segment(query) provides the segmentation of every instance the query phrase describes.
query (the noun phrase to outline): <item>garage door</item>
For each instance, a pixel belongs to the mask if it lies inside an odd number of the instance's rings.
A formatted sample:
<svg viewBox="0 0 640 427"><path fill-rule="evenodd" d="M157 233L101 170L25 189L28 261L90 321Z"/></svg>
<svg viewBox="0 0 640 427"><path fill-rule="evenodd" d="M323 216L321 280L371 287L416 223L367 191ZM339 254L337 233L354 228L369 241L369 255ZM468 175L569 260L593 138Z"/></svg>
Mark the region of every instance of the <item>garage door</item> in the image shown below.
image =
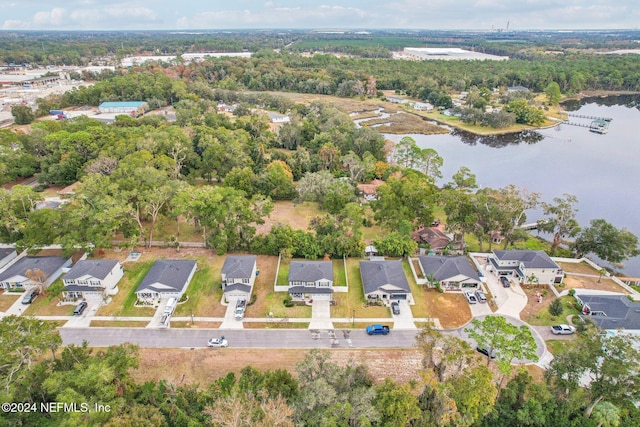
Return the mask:
<svg viewBox="0 0 640 427"><path fill-rule="evenodd" d="M395 294L397 295L393 295L389 298L392 300L405 300L407 299L407 295L405 294Z"/></svg>

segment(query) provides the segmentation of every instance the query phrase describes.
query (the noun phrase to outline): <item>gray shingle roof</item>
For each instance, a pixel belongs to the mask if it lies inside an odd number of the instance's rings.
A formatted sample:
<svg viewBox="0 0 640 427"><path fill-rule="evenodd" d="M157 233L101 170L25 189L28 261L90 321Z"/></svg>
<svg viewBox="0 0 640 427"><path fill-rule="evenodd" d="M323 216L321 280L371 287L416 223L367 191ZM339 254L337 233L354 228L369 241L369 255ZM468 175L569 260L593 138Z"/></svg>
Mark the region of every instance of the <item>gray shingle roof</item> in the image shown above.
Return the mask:
<svg viewBox="0 0 640 427"><path fill-rule="evenodd" d="M501 261L511 260L520 261L524 264L525 268L548 268L559 269L558 265L542 250L535 251L533 250L497 250L492 252Z"/></svg>
<svg viewBox="0 0 640 427"><path fill-rule="evenodd" d="M187 285L187 280L196 265L196 260L158 260L153 265L136 290L136 292L146 291L164 293L162 292L173 293L183 291Z"/></svg>
<svg viewBox="0 0 640 427"><path fill-rule="evenodd" d="M438 281L446 280L459 275L464 275L479 282L480 280L478 274L467 257L463 256L452 257L442 256L420 256L419 261L426 275L432 274Z"/></svg>
<svg viewBox="0 0 640 427"><path fill-rule="evenodd" d="M332 281L334 280L333 271L333 265L331 261L291 261L289 269L288 281L295 281L314 282L322 279L326 279Z"/></svg>
<svg viewBox="0 0 640 427"><path fill-rule="evenodd" d="M14 252L16 252L16 250L15 248L7 247L0 247L0 260L8 256Z"/></svg>
<svg viewBox="0 0 640 427"><path fill-rule="evenodd" d="M600 327L604 329L616 329L623 328L629 330L640 330L640 302L633 302L623 295L610 295L580 294L577 297L584 303L588 305L592 312L604 312L607 316L593 315L584 315L583 318L594 321Z"/></svg>
<svg viewBox="0 0 640 427"><path fill-rule="evenodd" d="M386 260L384 261L360 261L360 271L365 294L371 293L386 285L392 285L406 291L407 293L411 292L400 260Z"/></svg>
<svg viewBox="0 0 640 427"><path fill-rule="evenodd" d="M257 257L254 255L229 255L225 260L221 273L228 278L251 278Z"/></svg>
<svg viewBox="0 0 640 427"><path fill-rule="evenodd" d="M239 283L235 283L225 287L224 292L225 293L229 293L235 291L241 291L246 293L250 293L252 287L246 284Z"/></svg>
<svg viewBox="0 0 640 427"><path fill-rule="evenodd" d="M64 277L64 279L77 279L86 276L90 276L100 280L105 279L118 263L116 260L80 260L74 265Z"/></svg>
<svg viewBox="0 0 640 427"><path fill-rule="evenodd" d="M4 272L0 273L0 282L18 275L26 277L26 270L40 269L48 277L62 267L70 259L56 256L44 256L40 257L34 256L28 256L21 258L8 268Z"/></svg>

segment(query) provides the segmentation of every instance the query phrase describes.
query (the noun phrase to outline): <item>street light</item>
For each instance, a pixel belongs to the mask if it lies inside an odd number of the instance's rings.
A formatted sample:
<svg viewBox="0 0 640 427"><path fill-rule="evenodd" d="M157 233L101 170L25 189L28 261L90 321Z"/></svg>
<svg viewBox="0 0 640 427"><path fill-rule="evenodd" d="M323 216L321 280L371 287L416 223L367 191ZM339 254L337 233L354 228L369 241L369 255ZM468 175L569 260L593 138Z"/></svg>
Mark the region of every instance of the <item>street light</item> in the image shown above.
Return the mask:
<svg viewBox="0 0 640 427"><path fill-rule="evenodd" d="M354 328L355 318L355 308L352 312L352 328Z"/></svg>

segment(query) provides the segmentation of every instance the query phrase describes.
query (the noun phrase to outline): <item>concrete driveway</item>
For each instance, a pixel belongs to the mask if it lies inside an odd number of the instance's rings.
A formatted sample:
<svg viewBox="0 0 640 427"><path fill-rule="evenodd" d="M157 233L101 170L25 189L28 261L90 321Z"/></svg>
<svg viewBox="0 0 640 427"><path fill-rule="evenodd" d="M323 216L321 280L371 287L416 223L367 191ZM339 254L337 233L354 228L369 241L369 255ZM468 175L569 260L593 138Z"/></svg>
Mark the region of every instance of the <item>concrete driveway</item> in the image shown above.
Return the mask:
<svg viewBox="0 0 640 427"><path fill-rule="evenodd" d="M415 325L412 312L409 303L405 300L398 300L400 312L400 314L396 315L392 313L393 323L394 321L393 330L401 329L416 330L417 328Z"/></svg>
<svg viewBox="0 0 640 427"><path fill-rule="evenodd" d="M80 327L89 327L92 319L95 315L101 304L101 299L97 298L88 298L84 301L86 301L88 305L87 306L81 315L76 315L72 316L70 320L63 325L63 327L69 327L73 328Z"/></svg>
<svg viewBox="0 0 640 427"><path fill-rule="evenodd" d="M503 287L495 273L487 272L485 278L486 282L485 285L491 293L498 308L495 313L518 318L521 311L526 307L528 299L526 295L520 286L516 281L510 280L511 286L507 288Z"/></svg>
<svg viewBox="0 0 640 427"><path fill-rule="evenodd" d="M235 320L235 306L236 308L235 302L228 304L222 324L220 325L220 329L244 329L242 320Z"/></svg>
<svg viewBox="0 0 640 427"><path fill-rule="evenodd" d="M309 325L308 329L335 329L331 320L330 307L330 300L320 300L314 299L312 303L312 318Z"/></svg>

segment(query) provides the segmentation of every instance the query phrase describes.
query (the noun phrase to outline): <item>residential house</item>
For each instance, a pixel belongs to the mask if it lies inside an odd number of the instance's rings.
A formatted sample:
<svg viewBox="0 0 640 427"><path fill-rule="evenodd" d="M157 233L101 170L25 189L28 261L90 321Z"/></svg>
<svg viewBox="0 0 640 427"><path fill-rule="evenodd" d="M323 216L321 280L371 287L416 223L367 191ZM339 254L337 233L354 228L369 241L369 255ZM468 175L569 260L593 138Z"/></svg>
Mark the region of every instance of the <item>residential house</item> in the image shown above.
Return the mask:
<svg viewBox="0 0 640 427"><path fill-rule="evenodd" d="M548 284L561 283L564 276L562 269L542 250L494 250L488 258L490 265L490 271L495 271L497 276L505 276L512 277L518 280L522 283L531 283Z"/></svg>
<svg viewBox="0 0 640 427"><path fill-rule="evenodd" d="M5 289L17 287L30 288L37 286L41 286L45 289L54 282L63 272L63 270L71 265L72 259L56 256L27 256L19 259L0 273L0 287Z"/></svg>
<svg viewBox="0 0 640 427"><path fill-rule="evenodd" d="M139 301L149 302L153 303L160 299L165 299L173 297L179 300L186 290L197 268L197 264L195 260L158 260L153 265L138 287L135 292Z"/></svg>
<svg viewBox="0 0 640 427"><path fill-rule="evenodd" d="M411 234L412 239L420 245L429 245L429 251L439 255L447 248L454 250L463 250L461 243L452 243L452 239L436 227L426 227L413 231Z"/></svg>
<svg viewBox="0 0 640 427"><path fill-rule="evenodd" d="M124 274L124 270L121 264L115 260L80 260L67 272L63 278L64 287L63 296L68 299L74 299L92 297L98 297L102 298L117 294L118 290L118 283Z"/></svg>
<svg viewBox="0 0 640 427"><path fill-rule="evenodd" d="M304 261L291 261L289 267L288 281L289 287L288 292L294 300L332 300L334 277L332 261Z"/></svg>
<svg viewBox="0 0 640 427"><path fill-rule="evenodd" d="M224 296L226 302L234 302L238 300L248 300L251 295L256 276L257 266L256 261L257 257L254 255L230 255L226 257L221 273L222 279L222 287Z"/></svg>
<svg viewBox="0 0 640 427"><path fill-rule="evenodd" d="M0 268L1 268L8 264L9 262L17 257L17 252L15 248L11 246L7 246L9 247L0 247Z"/></svg>
<svg viewBox="0 0 640 427"><path fill-rule="evenodd" d="M386 183L385 181L377 179L373 179L370 183L366 184L357 184L357 188L361 195L362 194L365 201L370 201L377 200L377 188Z"/></svg>
<svg viewBox="0 0 640 427"><path fill-rule="evenodd" d="M137 117L143 114L149 110L149 106L147 102L141 101L135 101L131 102L105 102L101 103L98 107L98 113L108 113L127 114L132 116Z"/></svg>
<svg viewBox="0 0 640 427"><path fill-rule="evenodd" d="M582 308L582 319L593 321L600 328L604 330L618 330L623 329L630 332L640 333L640 302L629 300L626 295L612 295L590 294L578 292L574 296Z"/></svg>
<svg viewBox="0 0 640 427"><path fill-rule="evenodd" d="M456 256L452 257L444 256L418 256L419 265L423 275L426 279L422 279L429 284L432 280L437 282L446 291L461 291L479 288L481 282L478 273L466 256Z"/></svg>
<svg viewBox="0 0 640 427"><path fill-rule="evenodd" d="M282 124L286 123L290 123L291 120L289 116L287 115L271 112L268 113L271 123L278 123Z"/></svg>
<svg viewBox="0 0 640 427"><path fill-rule="evenodd" d="M528 92L530 91L529 88L522 86L513 86L507 88L507 93L522 92Z"/></svg>
<svg viewBox="0 0 640 427"><path fill-rule="evenodd" d="M394 300L405 300L410 304L414 303L413 297L406 277L403 268L401 260L373 260L369 261L360 261L360 270L365 298L369 301L382 301L385 303L389 303Z"/></svg>
<svg viewBox="0 0 640 427"><path fill-rule="evenodd" d="M415 102L413 105L414 110L421 111L432 111L434 110L434 106L433 105L429 103L419 102Z"/></svg>
<svg viewBox="0 0 640 427"><path fill-rule="evenodd" d="M387 96L386 99L388 102L401 104L402 103L407 103L408 101L408 100L402 97L394 96Z"/></svg>

